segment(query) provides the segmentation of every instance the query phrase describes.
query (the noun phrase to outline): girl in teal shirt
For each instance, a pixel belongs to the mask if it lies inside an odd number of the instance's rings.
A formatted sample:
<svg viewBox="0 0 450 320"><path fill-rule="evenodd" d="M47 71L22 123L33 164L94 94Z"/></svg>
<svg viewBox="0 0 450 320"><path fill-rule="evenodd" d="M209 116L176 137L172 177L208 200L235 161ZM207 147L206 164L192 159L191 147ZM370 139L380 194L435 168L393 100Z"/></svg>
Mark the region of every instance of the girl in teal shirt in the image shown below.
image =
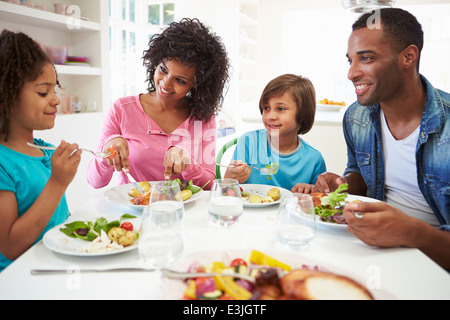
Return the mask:
<svg viewBox="0 0 450 320"><path fill-rule="evenodd" d="M235 150L232 163L237 167L227 169L224 177L236 179L241 183L264 184L282 187L295 192L311 192L318 175L326 171L325 162L320 152L299 137L311 130L314 121L316 108L314 87L309 79L291 74L285 74L270 81L262 93L259 106L265 129L248 132L240 137ZM277 164L279 168L275 176L253 169L249 165L262 169L271 164Z"/></svg>
<svg viewBox="0 0 450 320"><path fill-rule="evenodd" d="M35 243L40 240L45 232L51 228L64 222L70 216L64 194L69 184L75 176L80 160L81 152L76 144L70 144L63 141L55 151L44 151L28 146L27 142L42 145L50 145L41 140L34 139L33 131L53 128L58 105L61 103L55 93L55 87L58 83L56 71L51 61L36 42L23 33L15 33L5 30L0 35L0 203L0 272Z"/></svg>

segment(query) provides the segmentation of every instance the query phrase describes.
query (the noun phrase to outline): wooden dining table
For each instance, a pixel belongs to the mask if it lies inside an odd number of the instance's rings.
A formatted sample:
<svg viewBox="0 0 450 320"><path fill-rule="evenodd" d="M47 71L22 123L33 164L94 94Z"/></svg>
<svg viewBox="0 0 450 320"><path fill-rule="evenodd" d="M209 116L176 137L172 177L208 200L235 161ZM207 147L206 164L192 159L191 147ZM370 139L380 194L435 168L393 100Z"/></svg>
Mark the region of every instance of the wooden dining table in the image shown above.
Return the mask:
<svg viewBox="0 0 450 320"><path fill-rule="evenodd" d="M240 252L244 253L256 250L275 256L287 257L301 266L303 261L312 262L338 273L342 272L364 284L377 299L421 300L426 299L450 300L450 274L417 249L399 247L386 249L368 246L352 235L348 233L345 226L318 224L314 240L310 245L294 252L284 247L277 240L275 230L277 212L280 204L245 207L239 222L233 227L225 228L212 225L208 217L208 191L203 191L198 199L185 204L185 215L183 225L184 248L182 257L172 267L181 266L183 261L189 261L190 257L213 253ZM102 256L76 255L58 252L52 249L41 240L0 273L0 299L53 299L57 300L76 299L116 299L120 300L135 299L157 300L182 298L184 292L168 292L166 279L157 271L131 271L97 272L85 273L80 271L87 269L131 268L144 266L137 249ZM142 215L142 208L123 205L106 199L103 194L97 194L71 215L70 220L95 219L99 217L117 218L126 213L135 215L137 224ZM67 271L59 274L34 275L30 272L34 269L59 269Z"/></svg>

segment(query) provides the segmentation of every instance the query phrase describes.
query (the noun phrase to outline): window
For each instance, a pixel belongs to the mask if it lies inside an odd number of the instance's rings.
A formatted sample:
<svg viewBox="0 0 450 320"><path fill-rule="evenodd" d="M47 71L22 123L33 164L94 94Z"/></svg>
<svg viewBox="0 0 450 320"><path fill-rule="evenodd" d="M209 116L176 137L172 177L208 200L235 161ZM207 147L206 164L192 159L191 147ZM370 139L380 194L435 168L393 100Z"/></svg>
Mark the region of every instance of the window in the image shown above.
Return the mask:
<svg viewBox="0 0 450 320"><path fill-rule="evenodd" d="M162 29L175 20L175 1L129 0L110 0L110 59L111 81L111 96L112 102L121 97L142 93L147 91L146 74L142 59L143 53L148 47L148 43L151 37L155 34L160 33Z"/></svg>

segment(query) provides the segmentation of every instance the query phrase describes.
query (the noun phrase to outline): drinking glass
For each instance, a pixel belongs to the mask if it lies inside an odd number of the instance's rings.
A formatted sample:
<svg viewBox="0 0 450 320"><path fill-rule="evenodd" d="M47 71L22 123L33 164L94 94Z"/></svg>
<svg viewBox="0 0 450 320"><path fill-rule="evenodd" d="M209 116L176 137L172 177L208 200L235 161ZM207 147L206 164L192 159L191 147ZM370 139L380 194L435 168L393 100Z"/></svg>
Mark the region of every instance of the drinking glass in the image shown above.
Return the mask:
<svg viewBox="0 0 450 320"><path fill-rule="evenodd" d="M294 194L283 199L278 212L276 233L277 237L282 244L293 250L297 250L311 243L315 235L316 227L316 217L312 197L307 194L294 193Z"/></svg>
<svg viewBox="0 0 450 320"><path fill-rule="evenodd" d="M213 182L208 205L208 211L211 222L218 225L227 227L235 225L238 221L243 211L243 203L242 203L240 187L238 181L234 179L215 179Z"/></svg>
<svg viewBox="0 0 450 320"><path fill-rule="evenodd" d="M184 207L178 183L170 181L171 182L158 182L152 183L152 192L149 205L144 208L141 231L139 241L139 254L141 259L147 264L153 267L159 268L167 266L174 262L182 255L184 244L182 233L182 224L184 216Z"/></svg>

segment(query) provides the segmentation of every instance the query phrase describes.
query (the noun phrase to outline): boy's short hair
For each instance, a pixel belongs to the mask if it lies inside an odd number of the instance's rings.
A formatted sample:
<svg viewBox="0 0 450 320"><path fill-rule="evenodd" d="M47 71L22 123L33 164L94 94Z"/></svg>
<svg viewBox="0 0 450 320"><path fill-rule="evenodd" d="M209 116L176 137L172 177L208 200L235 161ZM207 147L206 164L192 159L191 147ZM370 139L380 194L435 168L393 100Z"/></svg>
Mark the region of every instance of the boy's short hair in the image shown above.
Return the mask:
<svg viewBox="0 0 450 320"><path fill-rule="evenodd" d="M314 86L308 78L292 74L284 74L270 81L266 86L260 98L259 107L261 114L263 113L264 107L270 98L283 95L286 92L290 92L294 101L295 101L297 106L296 121L299 126L298 134L305 134L310 131L314 123L316 110L316 98Z"/></svg>

